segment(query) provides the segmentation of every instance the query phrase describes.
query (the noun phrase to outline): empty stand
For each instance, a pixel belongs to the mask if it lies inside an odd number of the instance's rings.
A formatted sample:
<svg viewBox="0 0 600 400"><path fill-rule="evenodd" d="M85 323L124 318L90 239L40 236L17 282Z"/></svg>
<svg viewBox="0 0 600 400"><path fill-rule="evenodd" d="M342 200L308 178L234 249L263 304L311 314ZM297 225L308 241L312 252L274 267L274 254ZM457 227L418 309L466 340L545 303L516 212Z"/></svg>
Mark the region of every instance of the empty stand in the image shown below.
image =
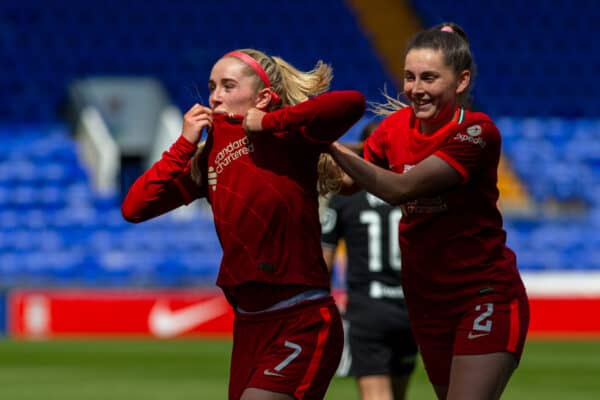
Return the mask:
<svg viewBox="0 0 600 400"><path fill-rule="evenodd" d="M142 76L160 79L181 111L198 101L207 103L206 81L213 63L225 52L234 48L253 47L284 57L302 69L311 68L319 58L334 66L333 89L358 88L372 101L382 101L380 91L386 84L393 95L396 83L386 73L356 17L342 0L279 1L259 7L254 3L239 0L223 2L137 0L127 1L109 0L93 3L71 0L54 0L49 4L34 0L0 1L0 140L0 286L184 286L214 283L220 258L220 250L209 211L201 207L183 216L173 213L135 226L122 221L118 194L97 194L67 126L61 120L69 83L79 79L101 76ZM525 271L600 270L600 109L598 105L600 58L597 41L600 3L588 0L573 7L566 0L518 2L514 0L485 3L468 0L459 5L449 0L411 1L424 27L453 19L469 32L480 73L475 84L475 104L494 118L503 135L503 152L515 174L539 208L533 215L505 217L509 245L516 250L519 268ZM343 137L349 141L356 140L368 116Z"/></svg>
<svg viewBox="0 0 600 400"><path fill-rule="evenodd" d="M224 53L235 48L254 47L283 57L301 68L310 69L320 58L333 65L335 76L333 86L340 89L354 88L362 91L372 100L380 99L379 90L386 84L393 87L366 37L347 6L341 0L327 0L303 2L272 2L268 12L252 3L240 0L227 2L211 1L204 2L186 1L167 2L134 0L126 2L111 0L91 4L74 0L59 0L48 3L30 0L16 2L0 1L0 62L3 67L0 77L0 90L10 96L0 96L0 122L54 122L60 119L60 110L66 96L65 89L72 81L93 76L132 75L154 77L164 83L171 97L182 110L188 109L195 101L207 102L207 81L212 64Z"/></svg>
<svg viewBox="0 0 600 400"><path fill-rule="evenodd" d="M0 161L0 172L4 172L0 181L0 281L2 286L90 286L170 286L214 283L220 259L220 249L213 226L211 213L202 208L197 208L191 213L166 215L139 225L133 225L124 221L120 213L118 194L98 196L92 187L84 167L79 160L77 145L69 135L66 126L54 125L5 125L0 130L0 137L7 138Z"/></svg>
<svg viewBox="0 0 600 400"><path fill-rule="evenodd" d="M548 117L598 117L600 113L595 93L600 92L600 83L595 77L600 69L600 46L596 38L600 36L600 28L597 22L600 12L600 3L593 0L583 0L576 3L566 0L543 1L537 0L522 2L515 0L483 2L476 0L461 1L459 5L453 0L410 0L425 27L448 21L457 22L466 30L481 74L476 78L475 101L480 108L493 116Z"/></svg>

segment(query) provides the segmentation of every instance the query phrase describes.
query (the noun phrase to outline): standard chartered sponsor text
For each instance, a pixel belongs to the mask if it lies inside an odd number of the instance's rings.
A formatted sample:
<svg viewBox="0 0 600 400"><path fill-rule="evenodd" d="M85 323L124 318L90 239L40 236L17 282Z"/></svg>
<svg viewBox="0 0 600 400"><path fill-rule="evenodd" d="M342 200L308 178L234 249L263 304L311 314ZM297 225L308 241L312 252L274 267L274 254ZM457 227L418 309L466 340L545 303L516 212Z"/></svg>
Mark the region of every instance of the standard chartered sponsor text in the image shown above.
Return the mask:
<svg viewBox="0 0 600 400"><path fill-rule="evenodd" d="M226 146L216 155L215 160L216 167L215 168L218 175L233 161L237 159L254 151L254 147L247 137L244 137L232 142L231 142Z"/></svg>

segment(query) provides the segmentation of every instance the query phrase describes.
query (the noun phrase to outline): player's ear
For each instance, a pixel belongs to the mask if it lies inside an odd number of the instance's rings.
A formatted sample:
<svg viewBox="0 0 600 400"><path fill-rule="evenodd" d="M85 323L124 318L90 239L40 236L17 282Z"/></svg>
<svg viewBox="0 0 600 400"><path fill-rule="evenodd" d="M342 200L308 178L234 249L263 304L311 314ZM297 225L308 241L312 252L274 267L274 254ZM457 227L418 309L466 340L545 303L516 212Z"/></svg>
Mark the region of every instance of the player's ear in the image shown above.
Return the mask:
<svg viewBox="0 0 600 400"><path fill-rule="evenodd" d="M459 95L466 91L466 90L469 86L471 77L471 71L469 70L463 70L458 76L456 94Z"/></svg>
<svg viewBox="0 0 600 400"><path fill-rule="evenodd" d="M256 108L262 111L266 111L267 108L273 99L272 90L268 88L262 88L258 93L256 97L255 104L255 108Z"/></svg>

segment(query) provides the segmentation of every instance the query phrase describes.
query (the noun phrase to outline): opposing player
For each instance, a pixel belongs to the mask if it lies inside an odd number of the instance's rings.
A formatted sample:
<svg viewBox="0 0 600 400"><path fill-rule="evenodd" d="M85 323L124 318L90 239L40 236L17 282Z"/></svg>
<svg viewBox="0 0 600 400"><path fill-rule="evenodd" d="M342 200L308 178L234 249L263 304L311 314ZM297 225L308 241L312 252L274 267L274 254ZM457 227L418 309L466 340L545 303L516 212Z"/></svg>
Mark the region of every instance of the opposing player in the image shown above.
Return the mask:
<svg viewBox="0 0 600 400"><path fill-rule="evenodd" d="M506 245L506 236L498 207L497 172L500 154L501 135L491 119L485 114L468 110L468 99L474 65L467 36L457 24L443 24L417 34L409 44L406 52L403 91L411 107L399 109L393 100L379 110L391 112L364 144L364 160L337 143L331 147L331 155L356 184L392 204L402 206L403 212L399 233L402 261L401 277L412 328L427 372L439 399L498 399L519 362L523 349L529 322L529 306L525 290L517 268L515 254Z"/></svg>
<svg viewBox="0 0 600 400"><path fill-rule="evenodd" d="M346 334L346 349L338 374L356 377L361 400L403 400L405 396L410 375L414 369L417 350L410 328L406 306L400 280L401 259L396 230L402 214L400 207L393 207L366 191L360 191L350 196L334 195L322 212L322 241L324 258L330 270L333 266L336 249L342 238L345 242L347 264L345 274L347 301L344 317ZM361 144L371 133L378 123L372 121L364 128L360 140Z"/></svg>
<svg viewBox="0 0 600 400"><path fill-rule="evenodd" d="M302 72L283 60L252 49L244 49L225 54L212 68L208 84L210 92L209 108L196 103L184 116L182 135L162 157L133 184L122 205L123 216L130 222L142 222L205 196L210 203L223 252L217 283L235 310L234 334L228 399L264 400L322 399L339 362L343 344L342 324L338 310L330 294L329 275L321 253L317 185L317 163L321 152L361 117L365 108L365 98L357 91L323 92L328 89L332 75L330 66L319 62L312 71ZM204 129L209 131L205 146L197 148Z"/></svg>

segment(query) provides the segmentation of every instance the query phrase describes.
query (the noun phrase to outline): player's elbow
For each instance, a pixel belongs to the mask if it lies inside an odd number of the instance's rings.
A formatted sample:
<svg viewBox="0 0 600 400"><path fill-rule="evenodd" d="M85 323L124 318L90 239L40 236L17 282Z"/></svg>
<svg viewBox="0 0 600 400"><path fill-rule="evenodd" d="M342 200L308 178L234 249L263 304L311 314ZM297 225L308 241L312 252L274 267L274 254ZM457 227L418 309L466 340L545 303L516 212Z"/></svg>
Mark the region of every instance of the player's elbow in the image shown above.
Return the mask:
<svg viewBox="0 0 600 400"><path fill-rule="evenodd" d="M139 212L136 206L130 202L126 199L121 205L121 213L124 220L131 223L139 223L144 221L148 218L144 218Z"/></svg>
<svg viewBox="0 0 600 400"><path fill-rule="evenodd" d="M348 91L348 95L349 101L350 106L348 111L352 115L358 120L362 117L366 110L366 99L363 94L357 91Z"/></svg>
<svg viewBox="0 0 600 400"><path fill-rule="evenodd" d="M412 195L411 188L403 186L395 186L386 191L382 196L382 199L392 206L398 206L403 204L414 199Z"/></svg>

